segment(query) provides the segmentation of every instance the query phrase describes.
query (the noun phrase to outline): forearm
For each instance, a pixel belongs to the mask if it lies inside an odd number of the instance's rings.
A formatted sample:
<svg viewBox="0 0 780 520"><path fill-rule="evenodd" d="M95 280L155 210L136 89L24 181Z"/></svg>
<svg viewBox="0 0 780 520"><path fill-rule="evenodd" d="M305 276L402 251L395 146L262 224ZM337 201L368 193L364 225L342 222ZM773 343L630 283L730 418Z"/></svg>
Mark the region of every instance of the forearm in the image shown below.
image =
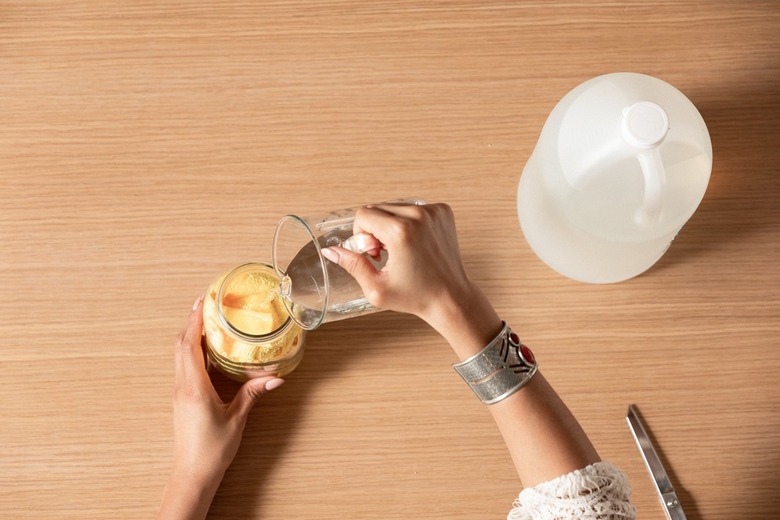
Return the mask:
<svg viewBox="0 0 780 520"><path fill-rule="evenodd" d="M525 486L533 486L539 483L585 467L600 460L598 455L585 433L569 410L541 373L537 372L526 386L503 400L488 407L504 438L521 480ZM458 357L463 360L479 352L498 334L502 327L501 320L481 290L469 282L466 286L441 298L425 318L450 344Z"/></svg>
<svg viewBox="0 0 780 520"><path fill-rule="evenodd" d="M507 398L489 407L506 443L515 465L519 476L524 486L530 487L587 466L600 460L596 450L575 418L539 371L527 385Z"/></svg>
<svg viewBox="0 0 780 520"><path fill-rule="evenodd" d="M209 508L219 486L221 479L219 475L203 479L190 477L174 470L171 474L163 492L163 497L157 520L201 520L206 518Z"/></svg>

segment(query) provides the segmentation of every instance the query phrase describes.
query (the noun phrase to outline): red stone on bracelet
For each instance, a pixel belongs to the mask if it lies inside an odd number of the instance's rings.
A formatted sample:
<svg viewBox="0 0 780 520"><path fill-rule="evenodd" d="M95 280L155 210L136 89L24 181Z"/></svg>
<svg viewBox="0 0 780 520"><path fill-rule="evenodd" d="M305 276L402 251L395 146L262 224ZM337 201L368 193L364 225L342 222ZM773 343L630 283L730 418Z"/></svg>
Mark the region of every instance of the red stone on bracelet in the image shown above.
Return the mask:
<svg viewBox="0 0 780 520"><path fill-rule="evenodd" d="M523 359L530 365L535 364L535 357L533 353L530 348L525 345L520 345L520 353Z"/></svg>

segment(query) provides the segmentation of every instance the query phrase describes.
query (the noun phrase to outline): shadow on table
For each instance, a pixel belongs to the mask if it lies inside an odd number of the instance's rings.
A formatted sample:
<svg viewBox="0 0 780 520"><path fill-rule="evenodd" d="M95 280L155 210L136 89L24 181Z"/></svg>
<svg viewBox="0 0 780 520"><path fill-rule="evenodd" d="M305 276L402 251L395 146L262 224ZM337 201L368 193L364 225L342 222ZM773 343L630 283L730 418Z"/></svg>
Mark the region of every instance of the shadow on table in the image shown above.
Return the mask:
<svg viewBox="0 0 780 520"><path fill-rule="evenodd" d="M771 236L771 229L780 234L780 214L778 203L780 196L780 177L777 173L777 166L780 162L780 146L776 143L780 132L780 78L772 75L777 67L767 66L764 74L738 83L704 86L700 93L688 93L704 118L711 136L713 151L713 171L707 191L700 206L688 223L684 226L668 251L650 271L661 270L680 262L695 262L705 255L717 255L721 245L744 241L751 245L756 242L755 234L760 232L765 237ZM775 518L777 514L775 491L762 493L759 500L734 497L740 502L742 511L741 518ZM689 520L702 519L692 495L680 486L673 464L661 452L659 455L674 484ZM780 477L760 476L766 490L774 490L780 482ZM771 258L767 257L766 272L778 269ZM776 453L774 449L767 449L767 454ZM780 467L780 461L776 461L775 467ZM734 265L735 273L741 268Z"/></svg>
<svg viewBox="0 0 780 520"><path fill-rule="evenodd" d="M412 316L390 312L376 314L327 324L307 335L303 361L296 370L285 378L287 382L282 388L261 399L250 414L240 449L234 462L228 470L213 502L208 518L247 518L261 515L263 501L280 501L295 500L294 496L265 497L265 483L272 479L276 469L289 447L289 439L295 434L310 397L319 383L339 376L347 370L352 362L364 355L370 355L370 350L359 347L369 339L374 347L393 346L400 340L431 331L421 320ZM240 385L215 372L212 379L223 400L230 400Z"/></svg>
<svg viewBox="0 0 780 520"><path fill-rule="evenodd" d="M775 173L780 160L780 149L777 145L777 134L780 129L780 79L764 77L763 81L747 81L734 84L703 86L701 92L688 93L703 116L711 136L713 151L713 171L707 191L699 208L682 230L667 252L652 269L662 269L675 263L693 261L701 255L717 253L718 244L740 241L758 230L768 228L780 229L780 215L776 208L777 198L780 194L780 177ZM767 191L775 196L766 196Z"/></svg>

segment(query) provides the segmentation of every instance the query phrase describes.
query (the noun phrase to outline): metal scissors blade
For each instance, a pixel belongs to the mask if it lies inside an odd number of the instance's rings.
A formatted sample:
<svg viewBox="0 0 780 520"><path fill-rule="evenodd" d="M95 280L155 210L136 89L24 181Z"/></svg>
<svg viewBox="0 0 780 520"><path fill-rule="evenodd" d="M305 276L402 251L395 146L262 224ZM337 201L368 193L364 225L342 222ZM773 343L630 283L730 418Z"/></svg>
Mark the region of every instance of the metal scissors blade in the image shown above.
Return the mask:
<svg viewBox="0 0 780 520"><path fill-rule="evenodd" d="M674 489L655 449L643 425L639 419L633 405L629 405L626 419L647 468L655 483L658 496L667 518L671 520L686 520L685 514Z"/></svg>

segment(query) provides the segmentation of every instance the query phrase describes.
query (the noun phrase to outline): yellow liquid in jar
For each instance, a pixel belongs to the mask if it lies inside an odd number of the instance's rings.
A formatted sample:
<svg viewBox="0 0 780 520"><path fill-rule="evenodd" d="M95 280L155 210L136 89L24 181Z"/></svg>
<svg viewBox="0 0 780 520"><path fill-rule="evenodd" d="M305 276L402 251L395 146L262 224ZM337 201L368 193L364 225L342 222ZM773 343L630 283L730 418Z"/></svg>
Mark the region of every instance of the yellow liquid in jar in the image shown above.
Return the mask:
<svg viewBox="0 0 780 520"><path fill-rule="evenodd" d="M246 266L222 275L209 286L204 303L204 330L209 348L220 356L236 363L264 364L276 362L294 354L302 345L302 329L292 322L278 335L265 341L261 336L272 334L285 325L289 316L284 306L279 289L279 279L271 269L263 265ZM224 321L242 334L261 338L243 338L225 326ZM221 286L226 282L222 289L221 316L218 301ZM275 367L269 367L269 371L274 371Z"/></svg>

